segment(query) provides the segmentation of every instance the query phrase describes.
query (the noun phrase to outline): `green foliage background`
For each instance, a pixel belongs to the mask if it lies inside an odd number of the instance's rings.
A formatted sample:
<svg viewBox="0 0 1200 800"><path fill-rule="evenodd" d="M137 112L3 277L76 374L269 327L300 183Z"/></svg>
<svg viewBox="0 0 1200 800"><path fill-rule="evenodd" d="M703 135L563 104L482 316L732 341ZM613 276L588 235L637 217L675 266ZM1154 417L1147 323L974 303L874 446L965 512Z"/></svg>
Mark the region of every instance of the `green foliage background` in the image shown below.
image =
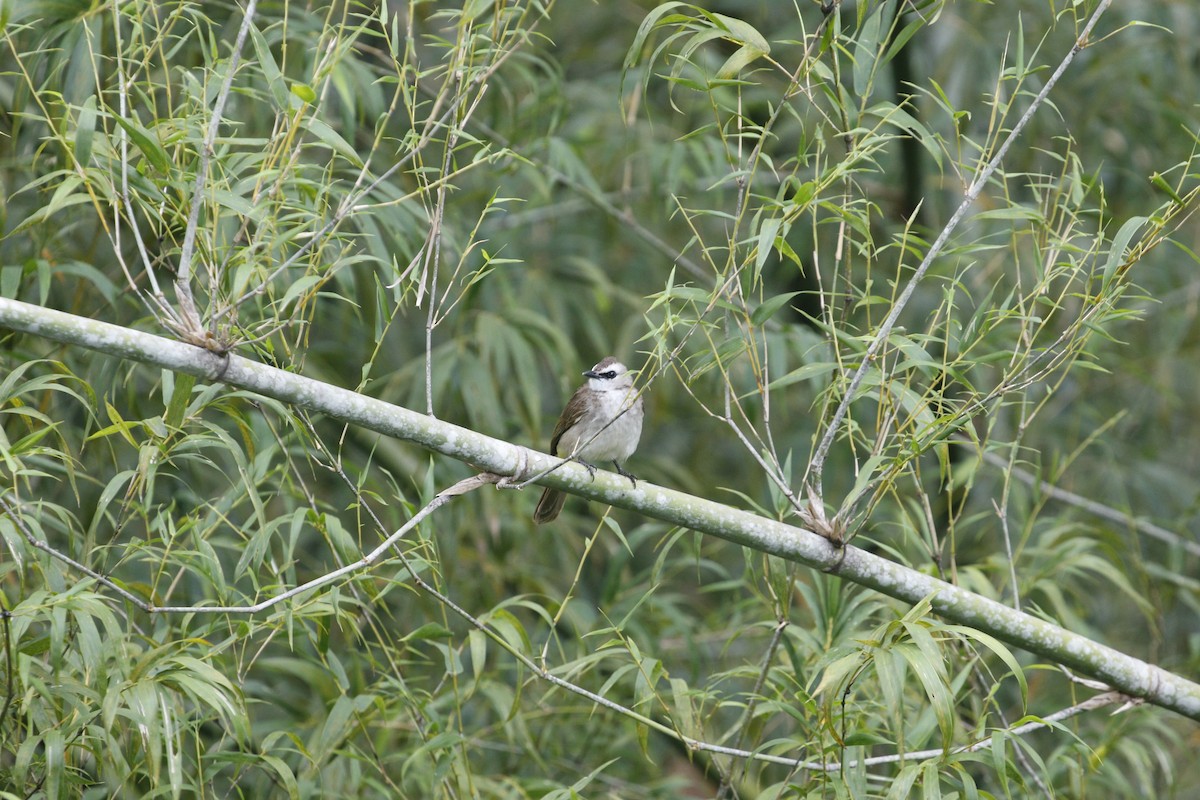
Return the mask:
<svg viewBox="0 0 1200 800"><path fill-rule="evenodd" d="M173 283L184 255L198 172L202 182L191 285L210 343L522 444L542 448L578 373L611 352L640 367L650 416L632 469L644 479L794 521L814 477L859 544L1189 676L1200 665L1195 544L1198 457L1196 147L1200 124L1200 11L1187 1L1116 3L1038 112L924 278L870 371L823 471L806 468L865 348L978 171L1071 46L1096 2L745 3L259 3L205 174L205 136L243 18L244 3L0 1L0 294L153 332L186 333ZM1046 716L1093 694L1045 663L851 585L715 540L573 499L554 526L531 525L536 491L476 492L447 504L404 540L400 558L262 613L145 613L29 541L34 537L159 606L247 605L355 561L471 468L241 392L21 335L0 337L0 444L3 629L0 789L15 797L906 797L1184 797L1198 781L1193 724L1157 708L1085 712L1048 731L1008 735L1027 715ZM824 771L692 751L638 721L635 713L708 743L822 764L989 741L980 752ZM1027 472L1128 515L1117 523L1060 502L1020 479ZM512 653L625 709L603 708L540 677ZM413 572L474 619L417 585Z"/></svg>

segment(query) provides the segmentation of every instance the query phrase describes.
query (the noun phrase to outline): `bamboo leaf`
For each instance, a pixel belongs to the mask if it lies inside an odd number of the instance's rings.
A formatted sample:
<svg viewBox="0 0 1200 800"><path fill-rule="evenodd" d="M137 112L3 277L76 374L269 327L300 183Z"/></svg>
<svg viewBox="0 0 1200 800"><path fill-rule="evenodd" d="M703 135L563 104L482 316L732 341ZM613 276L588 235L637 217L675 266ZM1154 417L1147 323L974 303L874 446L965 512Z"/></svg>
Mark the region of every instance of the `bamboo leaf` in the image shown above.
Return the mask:
<svg viewBox="0 0 1200 800"><path fill-rule="evenodd" d="M87 169L90 162L97 118L97 99L94 94L89 96L79 108L74 149L76 160L81 168Z"/></svg>
<svg viewBox="0 0 1200 800"><path fill-rule="evenodd" d="M165 150L154 136L145 128L140 125L136 120L123 117L119 115L112 115L114 120L127 134L134 144L157 170L165 175L171 172L172 163Z"/></svg>

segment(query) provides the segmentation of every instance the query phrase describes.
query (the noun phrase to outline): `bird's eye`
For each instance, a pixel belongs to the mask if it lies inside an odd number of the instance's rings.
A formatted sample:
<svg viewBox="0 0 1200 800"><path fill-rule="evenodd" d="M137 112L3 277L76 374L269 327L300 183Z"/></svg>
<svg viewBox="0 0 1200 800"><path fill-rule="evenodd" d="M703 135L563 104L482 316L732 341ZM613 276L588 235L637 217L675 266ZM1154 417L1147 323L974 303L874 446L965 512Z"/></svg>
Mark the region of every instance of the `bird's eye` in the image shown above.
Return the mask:
<svg viewBox="0 0 1200 800"><path fill-rule="evenodd" d="M601 377L605 379L612 379L616 377L616 372L612 369L601 374Z"/></svg>

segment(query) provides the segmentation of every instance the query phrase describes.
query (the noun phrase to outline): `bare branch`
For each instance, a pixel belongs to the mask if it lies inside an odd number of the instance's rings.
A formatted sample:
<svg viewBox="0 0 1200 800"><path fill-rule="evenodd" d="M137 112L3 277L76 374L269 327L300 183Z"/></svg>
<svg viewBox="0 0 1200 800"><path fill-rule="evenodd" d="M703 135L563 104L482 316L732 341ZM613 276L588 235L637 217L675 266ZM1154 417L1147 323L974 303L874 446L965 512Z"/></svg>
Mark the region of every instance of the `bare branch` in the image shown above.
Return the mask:
<svg viewBox="0 0 1200 800"><path fill-rule="evenodd" d="M902 762L948 757L975 752L992 747L994 743L993 737L989 736L970 745L954 748L949 751L940 748L874 757L851 762L807 762L796 765L800 768L833 772L863 766L867 767ZM1022 736L1054 725L1084 712L1121 702L1123 710L1132 699L1116 691L1109 691L1069 707L1006 731L1007 736Z"/></svg>
<svg viewBox="0 0 1200 800"><path fill-rule="evenodd" d="M175 281L176 295L180 306L183 328L182 333L195 343L203 341L203 332L191 285L192 263L200 211L215 141L221 124L224 109L240 60L241 52L253 21L258 0L248 0L242 23L239 29L224 79L213 107L212 116L201 147L188 218Z"/></svg>
<svg viewBox="0 0 1200 800"><path fill-rule="evenodd" d="M257 613L305 592L319 588L343 576L366 568L401 539L410 530L451 499L490 483L497 483L502 476L490 473L481 473L463 480L444 490L376 548L358 561L323 575L260 603L247 606L154 606L143 601L112 580L38 540L25 523L19 511L5 495L0 495L0 506L31 545L88 576L148 613ZM400 558L417 586L476 628L516 658L539 678L587 699L600 706L632 719L684 744L688 749L805 769L834 771L841 768L840 764L824 762L809 762L710 743L685 736L671 727L560 677L518 650L479 619L422 579L401 553ZM1119 692L1111 691L1010 731L1009 735L1023 735L1088 710L1124 700L1122 709L1139 701ZM938 757L946 751L938 749L870 758L846 766L873 765ZM992 745L991 737L950 751L951 755L970 752ZM774 652L785 626L780 624L776 630L769 653Z"/></svg>

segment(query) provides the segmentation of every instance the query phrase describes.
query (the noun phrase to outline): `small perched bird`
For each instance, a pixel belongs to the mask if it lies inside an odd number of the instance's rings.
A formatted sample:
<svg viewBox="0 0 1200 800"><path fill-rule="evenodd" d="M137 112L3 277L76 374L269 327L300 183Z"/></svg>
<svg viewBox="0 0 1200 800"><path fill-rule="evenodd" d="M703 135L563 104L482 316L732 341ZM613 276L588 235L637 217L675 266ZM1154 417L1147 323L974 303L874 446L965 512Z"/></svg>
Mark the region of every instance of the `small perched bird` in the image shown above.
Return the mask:
<svg viewBox="0 0 1200 800"><path fill-rule="evenodd" d="M589 461L611 461L618 473L628 478L636 485L636 477L623 469L623 463L635 450L639 442L644 414L642 399L634 389L632 377L625 366L610 355L582 374L588 379L572 396L557 423L550 444L550 453L579 461L593 473L596 467ZM533 514L537 524L549 522L558 516L565 501L565 493L546 487Z"/></svg>

